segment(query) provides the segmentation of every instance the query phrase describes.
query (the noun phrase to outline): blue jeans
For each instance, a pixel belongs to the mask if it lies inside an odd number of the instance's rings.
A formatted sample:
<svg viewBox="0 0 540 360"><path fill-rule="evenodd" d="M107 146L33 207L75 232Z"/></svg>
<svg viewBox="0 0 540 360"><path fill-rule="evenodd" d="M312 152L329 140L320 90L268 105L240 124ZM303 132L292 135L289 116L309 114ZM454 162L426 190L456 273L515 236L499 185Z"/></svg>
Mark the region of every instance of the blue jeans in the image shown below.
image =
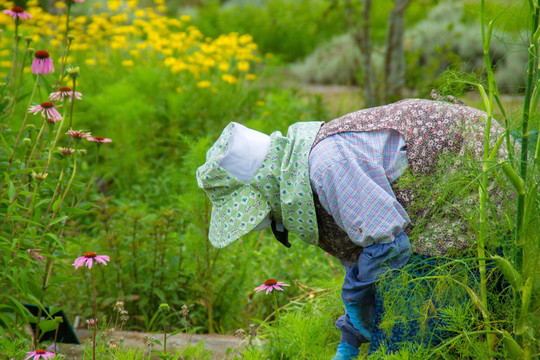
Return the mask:
<svg viewBox="0 0 540 360"><path fill-rule="evenodd" d="M410 243L407 235L403 232L397 236L393 242L386 244L374 244L364 248L356 263L345 266L345 276L342 291L342 297L346 307L346 313L336 321L336 326L342 333L340 342L347 342L351 345L357 347L362 343L370 341L371 330L375 313L375 284L381 275L390 270L403 267L408 261L411 254Z"/></svg>

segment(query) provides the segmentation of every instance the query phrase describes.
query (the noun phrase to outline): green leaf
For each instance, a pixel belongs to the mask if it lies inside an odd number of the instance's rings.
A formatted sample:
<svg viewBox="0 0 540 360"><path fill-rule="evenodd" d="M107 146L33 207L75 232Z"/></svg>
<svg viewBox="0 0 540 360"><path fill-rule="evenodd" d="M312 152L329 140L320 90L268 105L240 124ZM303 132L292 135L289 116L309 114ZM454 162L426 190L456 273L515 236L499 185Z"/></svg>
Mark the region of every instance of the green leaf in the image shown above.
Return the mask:
<svg viewBox="0 0 540 360"><path fill-rule="evenodd" d="M12 150L11 148L5 139L1 134L0 137L1 139L5 150L8 158L11 158L12 154ZM7 174L6 175L7 177Z"/></svg>
<svg viewBox="0 0 540 360"><path fill-rule="evenodd" d="M521 292L523 285L523 279L519 273L512 265L508 260L499 256L495 256L491 258L495 263L498 268L504 276L508 282L509 282L516 292Z"/></svg>
<svg viewBox="0 0 540 360"><path fill-rule="evenodd" d="M53 204L52 208L54 213L55 211L56 213L56 211L60 205L61 200L60 196Z"/></svg>
<svg viewBox="0 0 540 360"><path fill-rule="evenodd" d="M470 287L466 286L464 286L465 289L469 295L474 304L476 305L486 319L491 317L489 313L485 307L484 306L480 298Z"/></svg>
<svg viewBox="0 0 540 360"><path fill-rule="evenodd" d="M8 194L8 198L9 196L10 204L12 202L16 195L16 189L12 182L10 181L9 180Z"/></svg>
<svg viewBox="0 0 540 360"><path fill-rule="evenodd" d="M66 219L67 219L68 216L62 216L58 217L52 221L51 221L50 225L53 225L58 223Z"/></svg>
<svg viewBox="0 0 540 360"><path fill-rule="evenodd" d="M508 162L503 162L502 161L501 166L505 174L514 186L516 190L517 193L521 195L525 194L525 185L524 181L510 165Z"/></svg>
<svg viewBox="0 0 540 360"><path fill-rule="evenodd" d="M56 313L62 310L62 308L60 307L54 306L50 306L49 309L49 315L51 316Z"/></svg>
<svg viewBox="0 0 540 360"><path fill-rule="evenodd" d="M503 342L505 345L511 358L514 359L519 360L523 359L523 357L524 353L522 348L506 330L502 330L503 338Z"/></svg>
<svg viewBox="0 0 540 360"><path fill-rule="evenodd" d="M58 276L54 276L50 279L49 284L51 285L56 284L60 284L74 281L79 279L81 278L72 277Z"/></svg>
<svg viewBox="0 0 540 360"><path fill-rule="evenodd" d="M57 243L59 242L59 239L57 235L53 233L49 232L45 234L45 236L50 238Z"/></svg>
<svg viewBox="0 0 540 360"><path fill-rule="evenodd" d="M40 79L41 82L44 86L47 91L47 93L52 93L53 91L53 89L51 85L48 81L46 77L45 76L41 76Z"/></svg>
<svg viewBox="0 0 540 360"><path fill-rule="evenodd" d="M531 301L533 285L533 278L531 275L525 282L521 296L522 296L522 305L519 318L516 324L516 335L522 335L526 332L528 328L526 324L529 318L529 308Z"/></svg>
<svg viewBox="0 0 540 360"><path fill-rule="evenodd" d="M81 215L86 214L90 211L86 210L80 208L66 207L61 210L65 213L68 213L76 215Z"/></svg>
<svg viewBox="0 0 540 360"><path fill-rule="evenodd" d="M49 331L53 331L57 329L59 325L59 323L54 320L41 320L39 323L39 327L42 332L42 334Z"/></svg>

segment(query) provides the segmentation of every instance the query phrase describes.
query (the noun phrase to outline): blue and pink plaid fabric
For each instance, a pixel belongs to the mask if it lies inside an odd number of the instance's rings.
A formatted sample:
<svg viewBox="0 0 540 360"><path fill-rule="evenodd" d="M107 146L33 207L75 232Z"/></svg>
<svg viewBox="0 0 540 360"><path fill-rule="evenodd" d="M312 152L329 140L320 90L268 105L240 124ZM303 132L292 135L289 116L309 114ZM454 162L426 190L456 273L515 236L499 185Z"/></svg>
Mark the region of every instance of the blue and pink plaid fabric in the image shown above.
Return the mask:
<svg viewBox="0 0 540 360"><path fill-rule="evenodd" d="M404 230L410 220L405 210L395 198L391 185L407 168L406 144L401 135L396 131L390 129L370 132L344 132L327 137L316 145L312 150L309 157L310 180L313 191L317 194L322 205L333 217L337 224L346 231L350 239L359 246L365 247L377 243L389 243Z"/></svg>

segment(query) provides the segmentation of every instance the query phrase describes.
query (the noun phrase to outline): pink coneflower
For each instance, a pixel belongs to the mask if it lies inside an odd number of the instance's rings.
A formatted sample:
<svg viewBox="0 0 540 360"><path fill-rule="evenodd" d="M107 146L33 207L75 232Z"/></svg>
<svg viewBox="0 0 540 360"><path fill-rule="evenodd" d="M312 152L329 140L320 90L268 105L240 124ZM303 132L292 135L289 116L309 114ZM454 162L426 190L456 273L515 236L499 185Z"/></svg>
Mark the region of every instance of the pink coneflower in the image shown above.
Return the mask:
<svg viewBox="0 0 540 360"><path fill-rule="evenodd" d="M112 140L108 138L96 137L88 137L87 140L90 141L98 143L98 144L103 143L111 143L112 141Z"/></svg>
<svg viewBox="0 0 540 360"><path fill-rule="evenodd" d="M91 136L91 133L83 130L76 131L71 129L65 134L67 134L78 140L80 140L84 138L87 138Z"/></svg>
<svg viewBox="0 0 540 360"><path fill-rule="evenodd" d="M67 98L68 98L71 103L73 100L73 94L77 100L81 100L83 95L79 92L73 92L71 88L67 87L60 87L59 91L51 93L49 97L51 101L57 100L55 101L63 101Z"/></svg>
<svg viewBox="0 0 540 360"><path fill-rule="evenodd" d="M27 249L27 250L32 258L33 257L39 264L44 258L44 256L39 254L40 251L42 251L42 249Z"/></svg>
<svg viewBox="0 0 540 360"><path fill-rule="evenodd" d="M58 147L58 150L64 155L72 155L75 151L75 149L71 148L62 147Z"/></svg>
<svg viewBox="0 0 540 360"><path fill-rule="evenodd" d="M50 57L48 52L44 50L39 50L35 52L33 61L31 67L32 72L35 74L47 75L48 74L54 72L54 67L52 59Z"/></svg>
<svg viewBox="0 0 540 360"><path fill-rule="evenodd" d="M36 115L41 112L43 116L49 119L50 118L60 120L62 119L62 117L51 102L44 102L39 105L31 106L28 112L33 114Z"/></svg>
<svg viewBox="0 0 540 360"><path fill-rule="evenodd" d="M72 265L77 269L81 266L85 266L85 265L90 269L92 268L94 261L107 265L106 262L110 260L109 256L105 255L99 255L98 256L96 252L85 252L84 255L76 259Z"/></svg>
<svg viewBox="0 0 540 360"><path fill-rule="evenodd" d="M29 14L30 13L25 12L23 8L19 7L14 7L10 10L4 10L3 12L8 15L12 16L15 20L20 19L29 19L33 17Z"/></svg>
<svg viewBox="0 0 540 360"><path fill-rule="evenodd" d="M26 360L30 360L29 359L33 360L46 359L54 358L56 356L55 353L47 350L41 349L36 349L35 351L27 352L28 356L24 359Z"/></svg>
<svg viewBox="0 0 540 360"><path fill-rule="evenodd" d="M254 290L258 292L266 290L266 294L267 294L275 289L276 290L284 291L281 287L282 286L290 286L287 284L282 282L278 282L278 281L274 279L270 279L268 280L267 280L261 285L255 288Z"/></svg>
<svg viewBox="0 0 540 360"><path fill-rule="evenodd" d="M96 325L97 323L95 319L87 319L86 322L88 326L92 327Z"/></svg>

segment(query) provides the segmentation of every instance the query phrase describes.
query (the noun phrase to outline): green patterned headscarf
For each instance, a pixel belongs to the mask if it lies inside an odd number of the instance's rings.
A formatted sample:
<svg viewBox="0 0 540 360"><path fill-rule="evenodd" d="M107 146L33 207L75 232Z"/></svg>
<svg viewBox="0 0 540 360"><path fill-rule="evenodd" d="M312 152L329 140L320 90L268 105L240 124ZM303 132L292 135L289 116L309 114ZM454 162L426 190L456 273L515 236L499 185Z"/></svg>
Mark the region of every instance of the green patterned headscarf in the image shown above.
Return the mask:
<svg viewBox="0 0 540 360"><path fill-rule="evenodd" d="M318 244L318 231L313 196L309 180L308 157L313 142L323 122L302 122L291 125L285 137L279 132L275 132L270 135L270 146L267 154L259 168L248 183L237 178L218 164L226 153L235 123L229 124L216 142L207 152L206 163L197 170L198 186L206 191L212 203L212 210L209 235L210 243L219 248L223 248L254 229L269 213L276 222L280 222L291 232L295 234L302 240L311 244Z"/></svg>

